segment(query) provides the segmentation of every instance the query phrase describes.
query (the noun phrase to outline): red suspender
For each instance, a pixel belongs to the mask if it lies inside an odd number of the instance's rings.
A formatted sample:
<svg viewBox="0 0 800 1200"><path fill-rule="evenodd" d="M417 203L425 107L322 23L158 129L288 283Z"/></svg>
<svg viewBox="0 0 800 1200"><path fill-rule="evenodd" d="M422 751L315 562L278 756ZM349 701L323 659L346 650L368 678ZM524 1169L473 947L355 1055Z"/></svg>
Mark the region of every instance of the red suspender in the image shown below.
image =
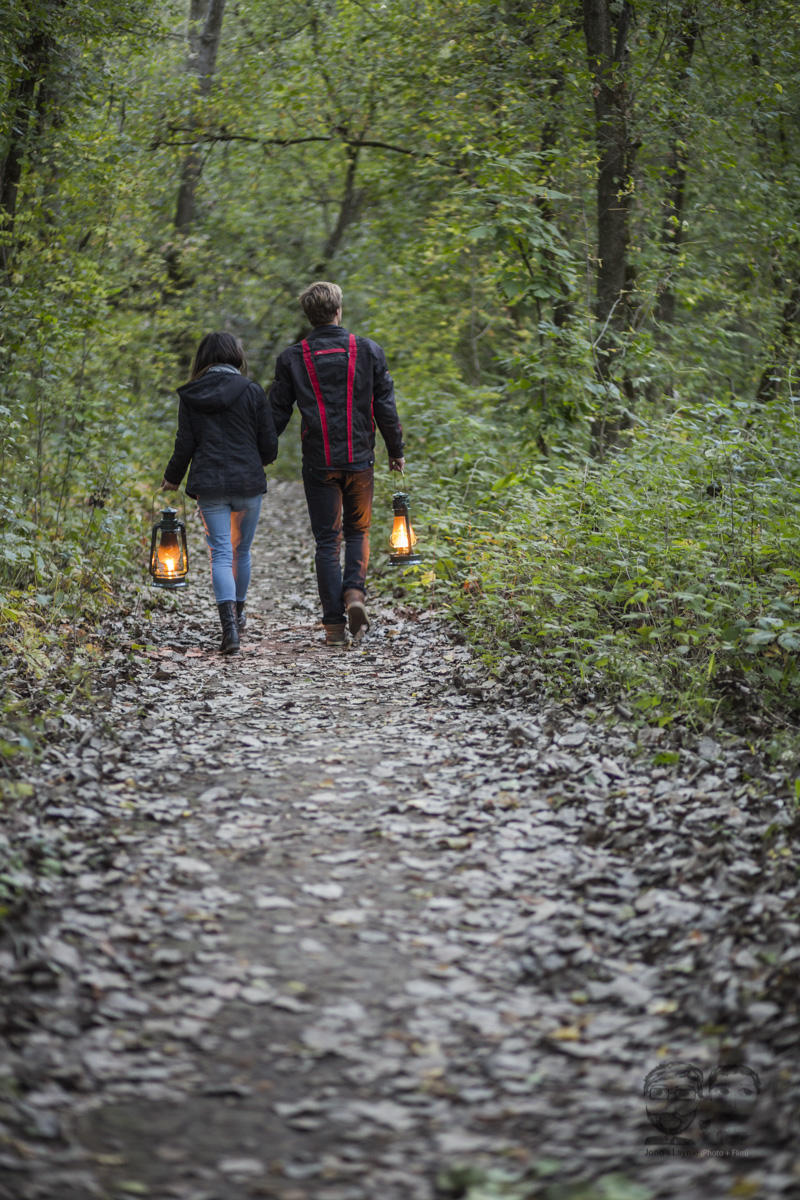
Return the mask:
<svg viewBox="0 0 800 1200"><path fill-rule="evenodd" d="M315 396L320 417L326 463L328 467L332 465L328 432L326 410L320 384L313 361L312 353L307 341L303 340L302 345L304 361ZM350 333L348 347L347 404L347 433L349 461L353 462L353 395L357 355L356 336ZM336 351L328 350L315 353L331 353Z"/></svg>
<svg viewBox="0 0 800 1200"><path fill-rule="evenodd" d="M326 465L331 466L331 458L328 434L326 412L321 389L308 342L304 339L302 343L304 360L317 403L320 417L326 463Z"/></svg>
<svg viewBox="0 0 800 1200"><path fill-rule="evenodd" d="M353 392L356 366L357 352L356 339L355 335L349 334L348 357L347 400L347 429L349 462L353 463L353 431L352 424Z"/></svg>

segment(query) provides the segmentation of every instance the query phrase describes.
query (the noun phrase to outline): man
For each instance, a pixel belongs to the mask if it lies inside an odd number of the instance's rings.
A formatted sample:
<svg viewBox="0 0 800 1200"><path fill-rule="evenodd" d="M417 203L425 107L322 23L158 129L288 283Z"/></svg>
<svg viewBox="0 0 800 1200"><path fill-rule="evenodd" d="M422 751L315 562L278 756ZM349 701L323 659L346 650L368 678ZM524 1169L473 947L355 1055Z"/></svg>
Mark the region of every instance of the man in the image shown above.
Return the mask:
<svg viewBox="0 0 800 1200"><path fill-rule="evenodd" d="M303 457L303 478L312 531L316 542L315 564L327 646L345 646L348 628L352 635L369 626L365 602L365 584L369 555L369 536L374 484L373 467L376 423L386 445L390 470L402 471L405 463L402 430L395 405L393 384L382 348L369 338L356 337L341 326L343 291L331 282L313 282L298 297L312 329L306 339L287 348L277 359L275 378L269 393L278 436L287 428L295 402L300 410ZM344 576L339 559L342 537L345 545Z"/></svg>
<svg viewBox="0 0 800 1200"><path fill-rule="evenodd" d="M648 1119L663 1136L651 1136L645 1139L645 1145L674 1145L691 1147L695 1145L693 1139L677 1136L689 1128L696 1118L699 1102L702 1097L703 1076L701 1071L691 1063L678 1060L660 1064L647 1075L644 1082L644 1091Z"/></svg>

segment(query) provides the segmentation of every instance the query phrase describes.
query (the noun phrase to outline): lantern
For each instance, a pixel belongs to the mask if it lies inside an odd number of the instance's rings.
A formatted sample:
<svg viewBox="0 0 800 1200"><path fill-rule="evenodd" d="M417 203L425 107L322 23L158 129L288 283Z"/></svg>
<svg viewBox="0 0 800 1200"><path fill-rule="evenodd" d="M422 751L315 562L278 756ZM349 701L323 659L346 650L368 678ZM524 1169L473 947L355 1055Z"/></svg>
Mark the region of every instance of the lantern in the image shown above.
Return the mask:
<svg viewBox="0 0 800 1200"><path fill-rule="evenodd" d="M153 525L151 541L149 570L152 577L152 586L167 589L185 588L189 562L185 523L179 520L177 510L168 506L161 510L161 519Z"/></svg>
<svg viewBox="0 0 800 1200"><path fill-rule="evenodd" d="M393 497L393 505L394 519L390 542L393 552L390 557L390 564L398 566L407 566L421 563L421 557L412 550L418 540L410 524L409 515L409 495L405 493L395 493Z"/></svg>

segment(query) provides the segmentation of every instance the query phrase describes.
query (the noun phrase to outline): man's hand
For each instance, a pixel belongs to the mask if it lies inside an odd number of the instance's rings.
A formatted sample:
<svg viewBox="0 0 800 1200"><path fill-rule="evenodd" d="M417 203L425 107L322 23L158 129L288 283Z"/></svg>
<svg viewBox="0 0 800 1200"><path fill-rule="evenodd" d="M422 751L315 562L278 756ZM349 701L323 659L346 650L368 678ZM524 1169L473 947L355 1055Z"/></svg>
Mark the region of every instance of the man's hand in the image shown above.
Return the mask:
<svg viewBox="0 0 800 1200"><path fill-rule="evenodd" d="M161 490L168 491L177 491L180 485L169 482L165 477L162 479Z"/></svg>
<svg viewBox="0 0 800 1200"><path fill-rule="evenodd" d="M397 458L393 458L389 457L389 467L390 471L397 471L402 473L404 471L405 461L405 457Z"/></svg>

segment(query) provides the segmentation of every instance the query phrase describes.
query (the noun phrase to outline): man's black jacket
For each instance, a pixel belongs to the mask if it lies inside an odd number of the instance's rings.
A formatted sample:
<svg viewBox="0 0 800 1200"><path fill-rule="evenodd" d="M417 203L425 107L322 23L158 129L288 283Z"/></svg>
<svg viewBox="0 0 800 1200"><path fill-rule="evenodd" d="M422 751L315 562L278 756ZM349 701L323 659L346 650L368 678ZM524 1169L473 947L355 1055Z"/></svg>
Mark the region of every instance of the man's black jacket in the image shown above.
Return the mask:
<svg viewBox="0 0 800 1200"><path fill-rule="evenodd" d="M200 377L180 387L179 423L173 455L165 471L165 478L169 483L179 484L192 461L186 491L189 496L254 495L267 491L263 467L277 458L278 445L272 413L263 389L233 369L212 368Z"/></svg>
<svg viewBox="0 0 800 1200"><path fill-rule="evenodd" d="M288 423L295 402L301 412L301 434L304 462L315 467L345 469L374 463L375 425L380 430L390 458L403 457L403 437L394 399L394 387L382 348L370 339L353 335L339 325L324 325L313 329L304 341L288 347L277 359L275 377L269 393L277 434L281 434Z"/></svg>

